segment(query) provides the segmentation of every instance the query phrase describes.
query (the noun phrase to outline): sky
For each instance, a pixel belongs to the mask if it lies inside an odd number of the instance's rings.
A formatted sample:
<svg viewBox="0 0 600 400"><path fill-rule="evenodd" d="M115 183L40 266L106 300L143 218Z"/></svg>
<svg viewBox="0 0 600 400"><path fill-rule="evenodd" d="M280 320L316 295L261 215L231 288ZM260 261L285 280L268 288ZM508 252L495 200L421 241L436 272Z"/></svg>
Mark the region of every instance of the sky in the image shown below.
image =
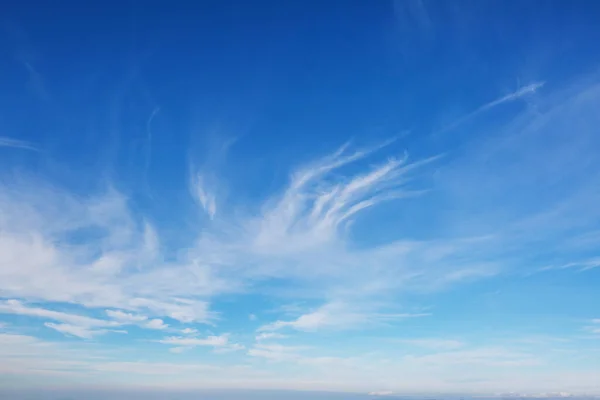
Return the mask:
<svg viewBox="0 0 600 400"><path fill-rule="evenodd" d="M60 0L51 2L25 1L4 6L0 27L0 389L123 390L303 390L387 394L600 394L600 51L600 3L593 1L452 1L227 1L85 2Z"/></svg>

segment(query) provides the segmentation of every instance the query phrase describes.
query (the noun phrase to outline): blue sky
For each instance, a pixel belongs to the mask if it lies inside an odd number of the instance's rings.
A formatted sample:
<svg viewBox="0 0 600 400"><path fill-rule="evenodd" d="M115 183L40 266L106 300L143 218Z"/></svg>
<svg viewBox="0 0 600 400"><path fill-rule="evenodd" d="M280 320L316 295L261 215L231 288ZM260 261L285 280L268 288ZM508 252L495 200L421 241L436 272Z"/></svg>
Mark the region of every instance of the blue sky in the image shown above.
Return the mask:
<svg viewBox="0 0 600 400"><path fill-rule="evenodd" d="M208 388L320 390L367 393L600 393L600 113L599 3L592 1L410 1L318 1L136 2L26 2L9 6L1 21L0 39L0 387L204 389Z"/></svg>

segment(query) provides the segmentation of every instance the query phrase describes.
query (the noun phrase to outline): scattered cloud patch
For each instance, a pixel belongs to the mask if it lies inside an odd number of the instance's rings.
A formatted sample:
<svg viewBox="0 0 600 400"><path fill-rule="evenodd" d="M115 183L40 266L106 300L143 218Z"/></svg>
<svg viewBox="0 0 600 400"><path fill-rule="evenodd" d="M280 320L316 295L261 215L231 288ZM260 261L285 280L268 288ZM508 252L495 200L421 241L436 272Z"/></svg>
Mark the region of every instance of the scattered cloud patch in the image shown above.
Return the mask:
<svg viewBox="0 0 600 400"><path fill-rule="evenodd" d="M256 334L255 340L258 341L281 339L287 338L287 336L279 333L273 332L263 332L257 335Z"/></svg>
<svg viewBox="0 0 600 400"><path fill-rule="evenodd" d="M169 352L173 353L178 354L182 353L188 349L190 348L188 347L173 347L169 349Z"/></svg>
<svg viewBox="0 0 600 400"><path fill-rule="evenodd" d="M233 343L226 346L221 347L217 347L212 351L215 353L229 353L234 352L241 351L245 349L245 346L241 344L237 343Z"/></svg>
<svg viewBox="0 0 600 400"><path fill-rule="evenodd" d="M590 324L587 328L587 330L590 332L594 334L599 334L600 336L600 319L593 319L589 322L591 322L591 326Z"/></svg>
<svg viewBox="0 0 600 400"><path fill-rule="evenodd" d="M106 310L107 316L114 320L124 324L135 324L146 321L148 317L142 315L138 315L130 313L126 313L122 311L118 310Z"/></svg>
<svg viewBox="0 0 600 400"><path fill-rule="evenodd" d="M224 334L217 336L210 336L203 338L180 336L176 336L168 337L157 341L160 343L175 346L173 352L181 352L185 350L200 346L203 347L213 347L217 353L222 353L236 351L244 349L243 345L236 343L231 343L229 340L229 335Z"/></svg>
<svg viewBox="0 0 600 400"><path fill-rule="evenodd" d="M149 329L162 330L167 329L169 325L164 323L163 320L159 319L153 319L151 320L150 320L146 323L143 326Z"/></svg>
<svg viewBox="0 0 600 400"><path fill-rule="evenodd" d="M220 336L211 336L204 338L175 337L175 336L166 338L158 341L160 343L174 345L194 347L197 346L212 346L216 347L228 345L228 335L222 335Z"/></svg>
<svg viewBox="0 0 600 400"><path fill-rule="evenodd" d="M263 358L272 361L297 361L302 357L299 352L306 349L306 347L296 346L285 346L280 344L272 343L267 344L265 343L256 343L247 353L249 356Z"/></svg>
<svg viewBox="0 0 600 400"><path fill-rule="evenodd" d="M463 347L464 343L460 341L456 340L447 339L425 338L420 338L416 339L397 339L397 341L412 346L422 347L422 348L438 350L451 350Z"/></svg>

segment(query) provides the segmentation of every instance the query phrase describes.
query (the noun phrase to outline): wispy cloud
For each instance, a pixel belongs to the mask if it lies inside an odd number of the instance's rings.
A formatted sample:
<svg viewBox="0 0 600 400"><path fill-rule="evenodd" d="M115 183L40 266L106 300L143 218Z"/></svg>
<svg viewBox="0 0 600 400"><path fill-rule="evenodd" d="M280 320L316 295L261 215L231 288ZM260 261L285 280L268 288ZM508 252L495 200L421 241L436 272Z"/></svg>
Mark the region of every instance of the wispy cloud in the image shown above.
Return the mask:
<svg viewBox="0 0 600 400"><path fill-rule="evenodd" d="M6 147L20 149L24 150L39 151L39 149L30 143L29 142L11 138L7 137L4 137L0 136L0 147Z"/></svg>
<svg viewBox="0 0 600 400"><path fill-rule="evenodd" d="M193 195L203 209L208 215L212 220L215 216L217 211L217 206L215 194L209 191L206 179L201 173L197 173L193 178L191 184L191 190Z"/></svg>
<svg viewBox="0 0 600 400"><path fill-rule="evenodd" d="M222 353L243 350L244 346L238 343L230 343L228 334L224 334L217 336L210 336L203 338L184 336L176 336L168 337L158 341L160 343L175 346L170 350L175 350L175 352L181 352L185 350L200 346L203 347L211 347L215 349L215 352Z"/></svg>
<svg viewBox="0 0 600 400"><path fill-rule="evenodd" d="M59 324L47 322L43 324L49 328L53 329L59 332L64 334L86 339L90 339L95 336L106 333L106 329L90 329L86 327L67 324Z"/></svg>
<svg viewBox="0 0 600 400"><path fill-rule="evenodd" d="M4 361L0 367L0 374L18 374L25 377L42 375L76 377L80 379L85 375L105 376L110 373L127 373L131 381L138 381L139 377L150 376L181 376L186 375L186 379L203 374L219 373L223 374L226 370L216 365L192 363L148 361L141 361L122 359L115 361L106 357L111 353L92 345L88 342L77 342L81 345L45 341L31 336L10 334L0 334L0 358ZM63 333L71 334L80 332L68 332Z"/></svg>
<svg viewBox="0 0 600 400"><path fill-rule="evenodd" d="M91 307L109 307L130 312L143 312L149 316L168 317L184 322L207 322L214 317L208 307L208 303L197 296L219 288L218 279L211 280L207 274L208 268L183 261L179 266L159 263L159 239L153 228L146 222L138 223L133 217L123 196L115 191L110 191L104 195L83 199L62 190L42 184L17 183L12 186L3 186L0 196L0 206L4 212L0 220L0 274L5 296L42 301L70 303ZM98 232L89 238L87 232ZM111 314L115 318L128 316ZM69 241L77 236L77 243Z"/></svg>
<svg viewBox="0 0 600 400"><path fill-rule="evenodd" d="M438 134L452 130L481 114L493 108L506 103L511 102L526 96L533 94L545 85L545 82L534 82L504 96L485 104L473 111L438 130L434 133Z"/></svg>
<svg viewBox="0 0 600 400"><path fill-rule="evenodd" d="M228 344L228 335L222 335L220 336L210 336L206 338L175 337L175 336L166 338L159 341L159 343L181 346L188 346L192 347L199 346L224 346Z"/></svg>
<svg viewBox="0 0 600 400"><path fill-rule="evenodd" d="M540 364L540 357L525 352L486 346L472 348L456 340L440 338L401 338L403 352L376 359L329 356L324 349L276 344L275 339L307 337L313 332L386 327L429 315L417 304L404 307L404 301L478 279L488 279L505 271L535 270L543 256L555 255L560 269L597 268L593 241L581 246L583 256L557 245L567 236L592 232L590 221L597 221L597 176L595 123L581 127L568 141L564 136L578 120L595 121L600 90L596 87L551 104L538 115L523 114L508 126L467 143L468 154L452 154L441 158L431 154L414 159L395 147L402 145L391 140L365 149L347 145L303 165L292 165L287 181L261 198L247 199L242 192L230 197L240 204L217 203L214 188L220 186L209 170L192 176L192 193L199 209L211 217L173 239L172 232L146 216L127 196L113 189L81 196L70 190L23 179L0 182L0 290L9 300L0 302L0 313L31 317L41 325L67 335L89 338L130 325L180 334L151 341L150 346L167 345L173 353L203 347L213 352L239 351L245 348L217 330L227 317L225 308L211 305L230 294L258 295L284 302L297 302L303 306L269 313L253 306L242 312L244 322L250 310L260 315L263 326L245 333L256 341L246 354L258 365L263 360L287 363L312 378L318 366L322 381L352 383L385 378L392 383L399 376L421 384L435 382L432 372L444 373L443 388L454 388L453 383L469 375L465 369L494 371ZM122 372L129 367L154 376L169 363L84 362L91 371ZM536 83L481 107L477 113L540 90ZM35 339L4 337L5 343L17 343L33 352L40 348ZM393 211L378 219L368 212L386 202ZM197 324L212 324L216 333L206 337L198 334ZM194 374L204 367L188 366L173 370ZM270 372L277 380L286 378L284 368ZM365 241L356 238L355 234L372 233ZM393 212L407 218L388 221ZM27 363L20 371L33 368Z"/></svg>
<svg viewBox="0 0 600 400"><path fill-rule="evenodd" d="M410 175L418 168L435 161L437 156L410 163L406 156L399 158L391 158L365 172L335 181L330 174L350 164L361 160L390 143L388 142L374 148L348 152L348 145L343 146L334 153L305 167L298 168L291 176L289 184L281 195L267 201L263 213L251 227L255 230L257 235L252 244L255 251L274 253L286 253L309 250L324 245L335 245L335 240L339 238L339 229L352 220L357 214L382 202L414 196L422 194L422 190L409 188Z"/></svg>
<svg viewBox="0 0 600 400"><path fill-rule="evenodd" d="M133 314L134 313L128 313L118 310L106 310L107 316L121 323L133 324L143 322L148 319L146 316Z"/></svg>
<svg viewBox="0 0 600 400"><path fill-rule="evenodd" d="M291 321L277 321L260 327L258 331L272 331L282 329L287 327L302 331L314 331L322 329L344 329L360 327L360 328L373 327L380 323L409 318L429 316L431 314L423 313L381 313L350 306L342 303L329 303L316 310L302 315L296 319Z"/></svg>
<svg viewBox="0 0 600 400"><path fill-rule="evenodd" d="M481 112L507 102L513 101L527 95L535 93L538 89L542 88L545 84L545 82L535 82L521 88L516 91L484 105L474 112Z"/></svg>
<svg viewBox="0 0 600 400"><path fill-rule="evenodd" d="M273 332L263 332L257 335L256 334L255 340L258 341L270 340L279 339L283 339L287 337L288 336L279 333Z"/></svg>
<svg viewBox="0 0 600 400"><path fill-rule="evenodd" d="M465 344L461 341L449 339L423 338L418 338L416 339L394 339L396 341L413 346L422 347L427 349L450 350L456 349L464 346Z"/></svg>
<svg viewBox="0 0 600 400"><path fill-rule="evenodd" d="M161 319L153 319L146 322L143 326L149 329L163 330L168 328L169 325L164 323L165 322Z"/></svg>
<svg viewBox="0 0 600 400"><path fill-rule="evenodd" d="M154 119L160 110L160 107L156 106L153 110L148 119L146 123L146 135L144 169L143 175L144 183L148 190L148 174L152 158L152 144L153 140L152 123Z"/></svg>
<svg viewBox="0 0 600 400"><path fill-rule="evenodd" d="M162 319L149 319L147 316L129 313L124 312L119 310L106 310L106 313L110 318L123 324L127 324L138 325L144 328L150 329L163 330L168 328L168 324L165 324Z"/></svg>
<svg viewBox="0 0 600 400"><path fill-rule="evenodd" d="M594 334L600 334L600 318L598 319L593 319L590 321L591 323L586 329L590 332Z"/></svg>
<svg viewBox="0 0 600 400"><path fill-rule="evenodd" d="M119 326L120 323L111 321L103 320L75 314L72 314L35 307L29 307L17 300L7 300L0 303L0 313L20 315L48 319L75 325L89 327L110 327Z"/></svg>
<svg viewBox="0 0 600 400"><path fill-rule="evenodd" d="M62 322L58 324L50 322L45 322L44 326L65 334L81 338L89 339L95 336L103 334L115 330L114 328L123 325L118 322L105 320L74 314L62 312L36 307L29 307L16 300L8 300L0 303L0 314L8 314L19 315Z"/></svg>
<svg viewBox="0 0 600 400"><path fill-rule="evenodd" d="M211 296L227 292L252 290L249 285L267 285L273 279L284 279L296 282L298 289L311 296L323 297L325 306L294 321L276 321L271 328L291 327L300 330L310 330L325 327L355 327L369 322L399 320L412 316L407 314L382 313L375 309L356 311L352 307L411 282L412 289L440 287L474 277L487 275L488 265L470 265L467 259L459 265L448 265L448 258L469 249L459 242L441 242L393 241L375 248L354 248L347 234L351 224L361 213L383 202L423 195L426 188L419 184L417 177L437 160L436 156L410 162L408 156L392 157L378 163L365 165L366 160L394 143L389 141L371 147L352 151L347 144L333 153L292 170L288 183L278 192L265 199L256 213L225 213L218 224L207 226L194 241L195 245L174 261L162 262L160 234L149 222L134 215L125 196L114 190L84 199L52 186L22 182L6 186L0 197L0 204L7 212L0 222L3 231L0 237L0 276L10 297L77 304L87 307L105 307L114 309L107 314L113 321L163 329L162 316L184 323L198 322L213 323L217 316L208 309ZM214 216L213 209L202 184L196 192L201 206ZM328 310L342 303L352 304L338 316ZM98 232L99 236L87 236L82 232Z"/></svg>
<svg viewBox="0 0 600 400"><path fill-rule="evenodd" d="M565 264L559 265L542 267L539 271L559 270L570 269L574 269L580 271L585 271L600 267L600 257L595 257L590 259L584 260L577 262L570 262Z"/></svg>
<svg viewBox="0 0 600 400"><path fill-rule="evenodd" d="M226 346L216 347L213 351L213 353L220 354L227 353L231 353L240 351L245 350L245 346L239 343L231 343Z"/></svg>
<svg viewBox="0 0 600 400"><path fill-rule="evenodd" d="M263 358L273 361L298 361L304 357L299 353L307 348L306 347L298 346L288 346L275 343L257 343L255 346L248 350L248 356Z"/></svg>
<svg viewBox="0 0 600 400"><path fill-rule="evenodd" d="M0 314L9 314L20 315L61 322L61 324L57 324L50 322L43 323L45 326L60 332L83 338L87 338L113 331L118 332L113 328L125 325L136 325L148 329L163 330L169 327L160 319L149 319L144 316L131 314L116 310L106 310L106 314L112 319L108 320L95 318L36 307L30 307L17 300L8 300L0 303Z"/></svg>
<svg viewBox="0 0 600 400"><path fill-rule="evenodd" d="M450 351L418 356L406 356L404 360L417 364L454 365L469 364L487 366L501 366L506 367L532 365L539 365L541 360L531 355L501 348L486 347L462 350Z"/></svg>

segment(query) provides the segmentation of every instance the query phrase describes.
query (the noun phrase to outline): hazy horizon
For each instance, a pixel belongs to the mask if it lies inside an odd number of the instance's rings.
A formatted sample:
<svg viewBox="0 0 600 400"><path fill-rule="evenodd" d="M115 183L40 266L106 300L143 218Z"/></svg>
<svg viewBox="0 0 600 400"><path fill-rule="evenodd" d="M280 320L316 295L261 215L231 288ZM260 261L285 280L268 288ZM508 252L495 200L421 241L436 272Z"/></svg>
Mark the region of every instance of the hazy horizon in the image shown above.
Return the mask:
<svg viewBox="0 0 600 400"><path fill-rule="evenodd" d="M97 388L75 389L66 389L48 388L46 389L28 389L0 390L0 395L4 394L12 397L5 397L17 400L76 400L82 398L93 400L115 399L152 400L190 400L195 399L218 400L253 399L269 400L290 399L302 400L307 399L323 400L330 399L348 400L375 399L405 400L409 399L426 400L492 399L521 398L551 400L569 398L574 400L595 399L600 396L569 396L565 394L543 394L531 395L512 393L490 395L488 396L470 393L462 394L453 393L449 394L437 393L392 394L388 393L354 393L302 390L280 390L240 389L236 390L228 389L208 389L191 391L181 390L127 388L115 389Z"/></svg>

